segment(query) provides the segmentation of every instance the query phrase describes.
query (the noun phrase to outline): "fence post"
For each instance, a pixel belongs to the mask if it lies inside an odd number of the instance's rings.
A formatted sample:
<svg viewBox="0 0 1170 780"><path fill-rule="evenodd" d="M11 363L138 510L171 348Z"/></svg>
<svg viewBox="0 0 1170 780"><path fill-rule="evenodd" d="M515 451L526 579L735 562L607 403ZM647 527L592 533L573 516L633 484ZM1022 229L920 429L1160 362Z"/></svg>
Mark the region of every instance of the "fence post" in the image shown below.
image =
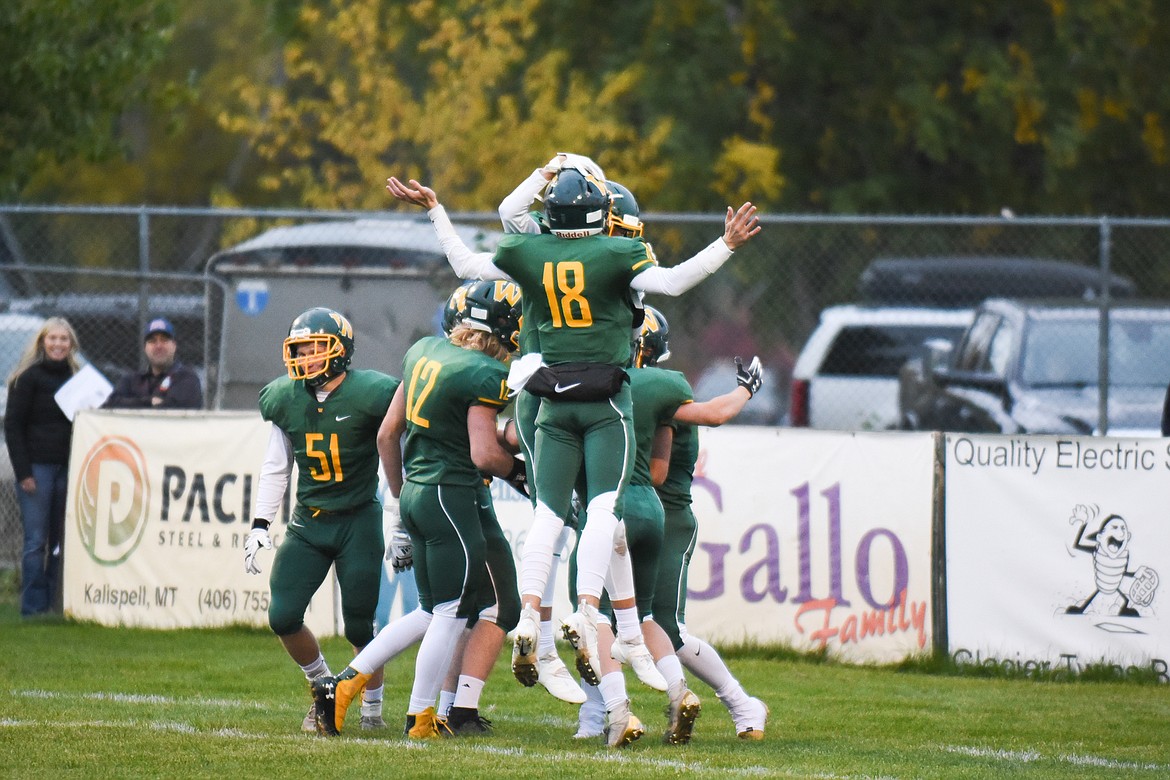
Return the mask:
<svg viewBox="0 0 1170 780"><path fill-rule="evenodd" d="M147 208L144 204L138 211L139 269L140 277L138 310L139 314L138 333L142 333L151 314L149 307L149 286L148 275L150 271L150 252L149 247L150 237L149 216Z"/></svg>
<svg viewBox="0 0 1170 780"><path fill-rule="evenodd" d="M1108 217L1102 216L1100 220L1099 245L1099 259L1101 278L1101 294L1099 298L1098 365L1098 429L1101 435L1107 435L1109 426L1108 405L1110 382L1109 357L1111 292L1110 285L1111 250L1111 224Z"/></svg>

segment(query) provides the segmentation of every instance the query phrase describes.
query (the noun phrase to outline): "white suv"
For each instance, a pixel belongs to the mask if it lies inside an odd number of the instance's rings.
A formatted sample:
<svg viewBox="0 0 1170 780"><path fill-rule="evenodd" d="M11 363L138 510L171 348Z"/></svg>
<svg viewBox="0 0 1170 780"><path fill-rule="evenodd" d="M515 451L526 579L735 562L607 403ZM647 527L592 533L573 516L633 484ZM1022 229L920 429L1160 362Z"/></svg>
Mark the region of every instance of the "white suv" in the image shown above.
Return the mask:
<svg viewBox="0 0 1170 780"><path fill-rule="evenodd" d="M839 430L881 430L897 428L899 422L898 371L907 360L920 354L927 340L942 338L955 341L973 320L973 310L899 306L838 305L823 309L817 327L808 339L794 366L789 414L791 426Z"/></svg>

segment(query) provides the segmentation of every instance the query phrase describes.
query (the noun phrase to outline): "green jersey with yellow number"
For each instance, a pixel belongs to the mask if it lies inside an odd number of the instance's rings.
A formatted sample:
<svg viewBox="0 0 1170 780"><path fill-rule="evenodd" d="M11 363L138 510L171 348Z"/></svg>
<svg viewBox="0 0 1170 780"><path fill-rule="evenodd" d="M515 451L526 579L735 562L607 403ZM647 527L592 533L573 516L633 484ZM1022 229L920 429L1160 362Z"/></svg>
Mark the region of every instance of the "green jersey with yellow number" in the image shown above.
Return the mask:
<svg viewBox="0 0 1170 780"><path fill-rule="evenodd" d="M631 476L631 485L650 485L650 458L655 433L660 425L669 425L679 406L693 401L693 393L684 375L679 372L652 367L626 369L630 381L634 418L636 449L634 470Z"/></svg>
<svg viewBox="0 0 1170 780"><path fill-rule="evenodd" d="M497 246L493 263L521 285L524 295L524 320L522 332L532 331L545 362L550 365L566 362L590 362L624 366L629 362L631 313L628 291L631 281L641 272L656 265L657 261L649 245L632 238L598 236L576 239L564 239L551 235L512 234L504 237Z"/></svg>
<svg viewBox="0 0 1170 780"><path fill-rule="evenodd" d="M407 352L403 362L404 372L407 430L404 451L404 468L407 480L418 483L474 486L482 484L482 477L471 459L467 419L470 406L482 405L501 410L508 402L505 365L480 351L459 347L441 337L427 337L417 342Z"/></svg>
<svg viewBox="0 0 1170 780"><path fill-rule="evenodd" d="M373 370L350 370L337 388L323 401L318 401L313 389L285 376L272 381L260 391L259 404L262 417L279 427L290 439L298 471L297 504L333 512L352 509L375 499L379 464L376 435L401 380Z"/></svg>

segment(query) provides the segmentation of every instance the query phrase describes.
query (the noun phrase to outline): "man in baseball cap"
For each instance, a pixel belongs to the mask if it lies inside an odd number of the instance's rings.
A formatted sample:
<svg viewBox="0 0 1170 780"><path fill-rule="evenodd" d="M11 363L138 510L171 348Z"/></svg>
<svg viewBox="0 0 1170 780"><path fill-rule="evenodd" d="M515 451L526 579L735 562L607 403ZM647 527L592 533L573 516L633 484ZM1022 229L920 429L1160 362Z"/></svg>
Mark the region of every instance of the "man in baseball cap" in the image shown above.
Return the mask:
<svg viewBox="0 0 1170 780"><path fill-rule="evenodd" d="M200 379L194 371L176 360L177 344L174 325L164 317L152 317L144 329L144 349L148 367L145 372L124 375L104 405L108 408L192 409L200 409L204 405Z"/></svg>

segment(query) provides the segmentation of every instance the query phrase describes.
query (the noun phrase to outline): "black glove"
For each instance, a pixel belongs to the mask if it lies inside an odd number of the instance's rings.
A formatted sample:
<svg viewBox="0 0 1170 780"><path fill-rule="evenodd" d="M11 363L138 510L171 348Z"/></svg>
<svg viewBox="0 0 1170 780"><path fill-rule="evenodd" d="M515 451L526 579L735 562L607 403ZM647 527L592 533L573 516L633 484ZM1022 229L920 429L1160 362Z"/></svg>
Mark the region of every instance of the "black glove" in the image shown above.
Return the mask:
<svg viewBox="0 0 1170 780"><path fill-rule="evenodd" d="M758 356L754 357L746 369L742 366L741 358L737 356L734 360L736 367L736 379L739 386L746 388L753 397L761 388L763 379L762 374L762 368Z"/></svg>
<svg viewBox="0 0 1170 780"><path fill-rule="evenodd" d="M525 461L514 456L511 472L504 479L516 490L527 498L529 494L527 487L527 478Z"/></svg>

